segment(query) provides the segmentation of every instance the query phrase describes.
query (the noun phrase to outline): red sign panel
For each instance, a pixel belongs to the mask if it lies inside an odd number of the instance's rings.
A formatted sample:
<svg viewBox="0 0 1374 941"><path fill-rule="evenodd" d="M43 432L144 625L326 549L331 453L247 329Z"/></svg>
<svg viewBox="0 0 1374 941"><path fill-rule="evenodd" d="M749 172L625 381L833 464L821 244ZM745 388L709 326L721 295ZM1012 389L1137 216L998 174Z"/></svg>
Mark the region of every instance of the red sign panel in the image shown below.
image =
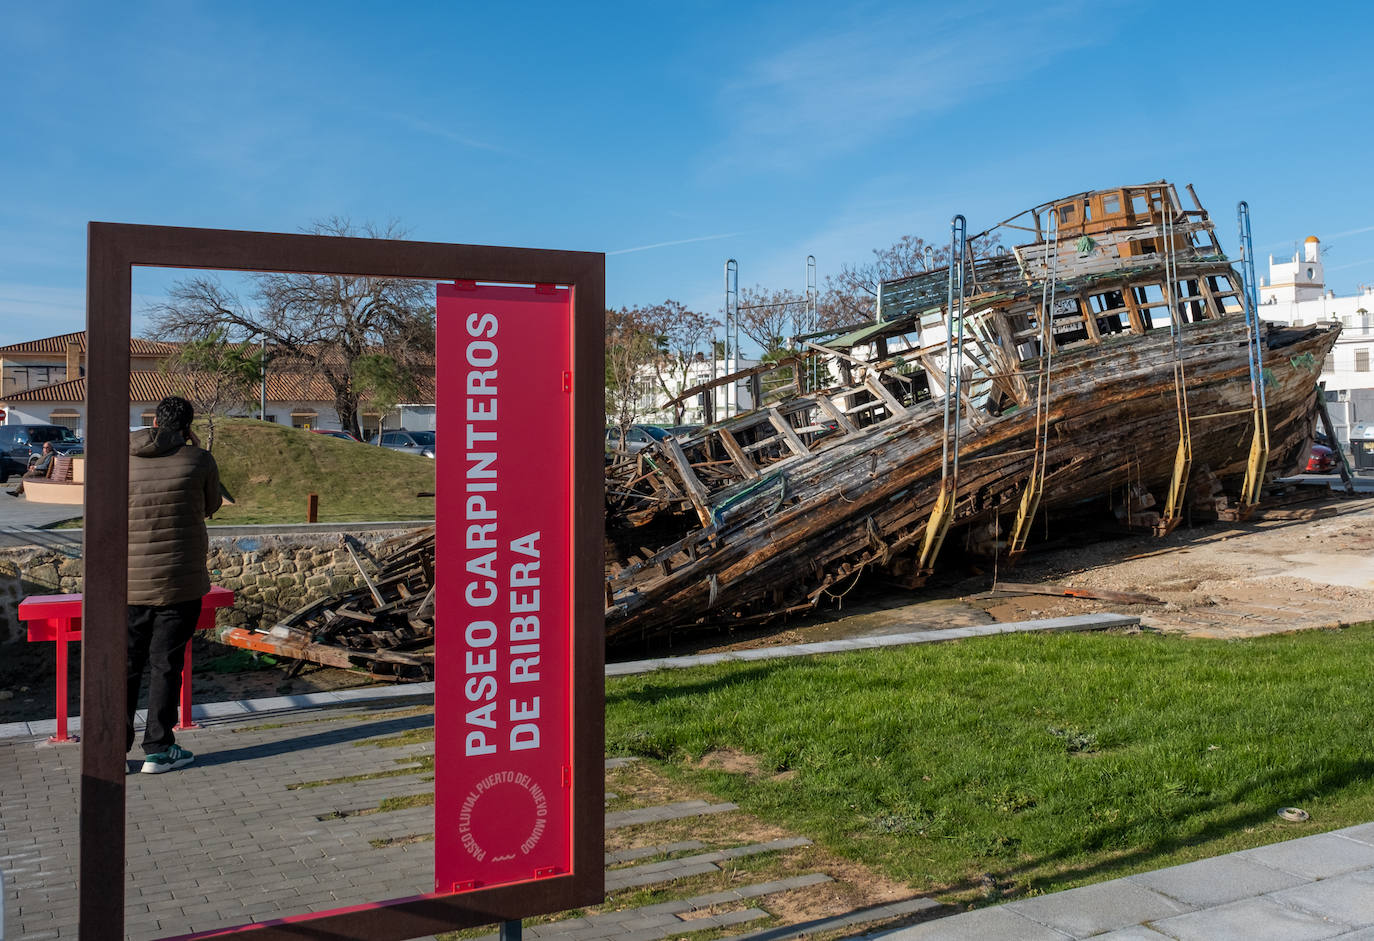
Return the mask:
<svg viewBox="0 0 1374 941"><path fill-rule="evenodd" d="M435 877L436 892L453 892L563 875L572 870L573 692L572 545L572 299L570 290L551 287L482 286L462 282L437 286L437 439L444 442L437 469Z"/></svg>

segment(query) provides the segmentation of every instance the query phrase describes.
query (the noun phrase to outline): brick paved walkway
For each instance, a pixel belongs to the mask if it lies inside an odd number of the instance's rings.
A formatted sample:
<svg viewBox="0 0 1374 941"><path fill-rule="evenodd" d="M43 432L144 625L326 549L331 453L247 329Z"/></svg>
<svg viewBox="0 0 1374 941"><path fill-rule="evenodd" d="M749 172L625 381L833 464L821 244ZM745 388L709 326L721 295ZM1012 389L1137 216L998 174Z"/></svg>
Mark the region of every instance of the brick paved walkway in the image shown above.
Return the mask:
<svg viewBox="0 0 1374 941"><path fill-rule="evenodd" d="M179 737L197 756L195 763L173 774L128 776L126 928L129 939L145 939L425 892L432 889L432 808L427 805L377 813L381 801L432 793L432 785L422 774L356 778L411 767L432 753L431 742L384 747L375 740L431 726L432 714L413 708L430 700L411 696L261 715L261 704L228 711ZM77 937L76 868L79 749L74 744L52 745L33 736L0 740L0 869L5 876L3 938L48 941ZM817 872L525 929L531 939L653 941L699 930L742 926L770 916L759 904L766 896L830 881L830 876ZM608 854L608 891L648 886L720 871L721 863L810 845L806 839L793 838L719 850L691 840ZM607 813L607 829L673 821L735 811L733 803L679 802ZM825 921L833 927L875 921L936 906L928 900L917 899ZM793 935L776 927L758 933L771 940ZM622 767L627 759L610 759L608 767Z"/></svg>
<svg viewBox="0 0 1374 941"><path fill-rule="evenodd" d="M183 733L181 741L198 754L196 763L172 775L131 775L128 781L128 869L125 886L127 937L145 939L429 891L432 874L432 808L419 806L383 813L374 810L385 798L423 795L432 787L420 774L340 780L415 766L432 753L430 743L382 747L374 740L430 726L431 714L412 707L430 701L430 687L387 689L197 708L205 727ZM1374 941L1374 823L941 919L888 933L890 941L926 939L1182 939L1215 941L1310 938ZM47 745L51 722L0 726L0 870L4 877L2 938L35 941L76 938L77 745ZM656 941L700 930L723 930L750 941L783 941L805 934L861 932L864 925L936 910L936 902L918 898L797 925L749 929L766 916L767 896L830 881L825 873L813 872L673 901L525 928L530 938L575 941ZM621 851L607 858L613 887L654 885L715 871L725 861L780 852L807 844L799 838L721 850L691 840ZM608 829L734 811L734 805L685 801L606 814Z"/></svg>
<svg viewBox="0 0 1374 941"><path fill-rule="evenodd" d="M396 768L396 760L432 751L429 745L401 748L357 747L360 742L431 725L430 714L405 715L402 701L375 706L356 706L294 716L290 726L257 718L222 721L180 734L180 741L198 755L194 764L173 774L128 776L126 926L130 938L148 938L235 924L283 913L323 910L354 902L405 896L432 890L432 843L413 843L374 847L370 839L432 831L430 808L370 816L337 816L338 812L376 806L385 797L421 792L428 786L418 774L318 787L290 786ZM79 752L76 746L10 739L0 744L0 864L6 876L6 936L34 941L75 937L75 873Z"/></svg>

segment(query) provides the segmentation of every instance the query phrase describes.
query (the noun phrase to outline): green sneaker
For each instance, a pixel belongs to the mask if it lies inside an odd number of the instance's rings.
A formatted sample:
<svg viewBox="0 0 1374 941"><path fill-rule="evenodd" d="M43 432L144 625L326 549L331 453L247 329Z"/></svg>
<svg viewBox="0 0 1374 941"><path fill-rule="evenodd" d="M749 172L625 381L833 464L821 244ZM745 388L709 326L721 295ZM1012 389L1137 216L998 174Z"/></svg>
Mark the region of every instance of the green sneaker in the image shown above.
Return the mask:
<svg viewBox="0 0 1374 941"><path fill-rule="evenodd" d="M194 759L194 754L173 743L166 751L147 755L141 770L142 773L158 774L178 769L190 764Z"/></svg>

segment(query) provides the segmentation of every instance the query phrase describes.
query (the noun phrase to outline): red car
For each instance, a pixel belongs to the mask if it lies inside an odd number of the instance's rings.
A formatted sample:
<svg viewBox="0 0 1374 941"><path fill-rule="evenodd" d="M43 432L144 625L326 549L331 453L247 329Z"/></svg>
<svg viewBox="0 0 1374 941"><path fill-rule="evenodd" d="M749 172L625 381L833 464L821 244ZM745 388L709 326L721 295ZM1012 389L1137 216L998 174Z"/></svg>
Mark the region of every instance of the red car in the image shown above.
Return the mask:
<svg viewBox="0 0 1374 941"><path fill-rule="evenodd" d="M1333 472L1336 467L1336 461L1332 449L1326 446L1314 443L1311 448L1305 470L1306 473L1325 474Z"/></svg>

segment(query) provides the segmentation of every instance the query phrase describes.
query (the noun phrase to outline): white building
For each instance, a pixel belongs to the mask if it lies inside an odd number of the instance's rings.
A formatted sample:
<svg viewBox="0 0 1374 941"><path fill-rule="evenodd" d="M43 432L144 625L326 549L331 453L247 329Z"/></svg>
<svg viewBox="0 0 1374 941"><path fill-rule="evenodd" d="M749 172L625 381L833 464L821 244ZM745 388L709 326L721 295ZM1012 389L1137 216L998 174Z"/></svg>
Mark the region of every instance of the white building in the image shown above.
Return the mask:
<svg viewBox="0 0 1374 941"><path fill-rule="evenodd" d="M1342 333L1323 367L1321 378L1337 437L1348 449L1350 441L1374 440L1374 307L1374 287L1362 286L1357 294L1339 297L1325 286L1319 239L1313 236L1306 239L1301 252L1295 253L1289 261L1276 263L1270 255L1268 279L1261 279L1259 312L1262 319L1301 326L1336 321L1342 324Z"/></svg>
<svg viewBox="0 0 1374 941"><path fill-rule="evenodd" d="M727 373L725 360L718 360L713 364L701 353L683 369L674 370L678 375L664 375L669 394L665 392L653 367L643 367L636 376L638 399L636 411L640 422L669 426L681 424L707 424L724 420L727 416L752 410L760 392L758 376L741 378L732 383L718 385L683 402L681 422L667 403L684 390L709 383ZM740 358L736 371L746 371L758 365L758 361Z"/></svg>

